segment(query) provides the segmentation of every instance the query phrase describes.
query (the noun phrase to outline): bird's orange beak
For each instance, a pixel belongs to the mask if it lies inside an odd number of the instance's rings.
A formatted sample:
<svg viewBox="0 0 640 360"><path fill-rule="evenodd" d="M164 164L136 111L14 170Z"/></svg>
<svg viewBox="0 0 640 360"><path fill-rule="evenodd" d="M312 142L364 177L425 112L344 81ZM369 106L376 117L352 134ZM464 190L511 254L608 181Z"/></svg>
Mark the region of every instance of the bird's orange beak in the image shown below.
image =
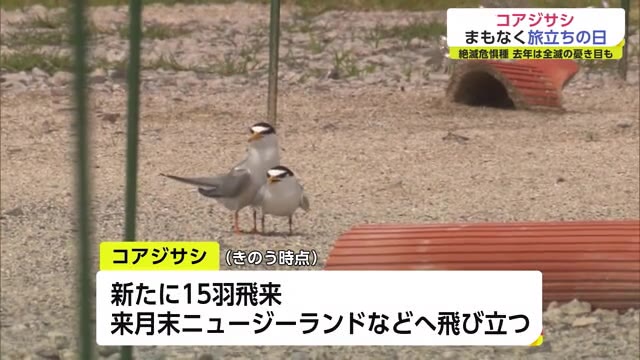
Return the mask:
<svg viewBox="0 0 640 360"><path fill-rule="evenodd" d="M264 136L260 133L253 133L249 138L248 142L252 142L260 139Z"/></svg>
<svg viewBox="0 0 640 360"><path fill-rule="evenodd" d="M278 178L269 176L267 180L269 184L273 183L278 182L281 180L279 179Z"/></svg>

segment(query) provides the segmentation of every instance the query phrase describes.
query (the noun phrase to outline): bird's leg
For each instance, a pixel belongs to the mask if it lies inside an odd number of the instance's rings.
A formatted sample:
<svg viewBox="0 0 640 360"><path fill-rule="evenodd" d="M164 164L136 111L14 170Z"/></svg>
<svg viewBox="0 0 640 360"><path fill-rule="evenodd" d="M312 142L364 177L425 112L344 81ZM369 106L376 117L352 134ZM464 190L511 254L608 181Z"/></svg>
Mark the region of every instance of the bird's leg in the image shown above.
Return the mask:
<svg viewBox="0 0 640 360"><path fill-rule="evenodd" d="M289 235L292 235L293 234L292 227L292 216L289 216L288 221L289 219Z"/></svg>
<svg viewBox="0 0 640 360"><path fill-rule="evenodd" d="M234 214L234 233L236 234L240 234L241 232L240 228L239 227L238 220L239 216L238 211L235 211Z"/></svg>
<svg viewBox="0 0 640 360"><path fill-rule="evenodd" d="M252 228L251 233L258 233L257 224L257 210L255 209L253 209L253 230Z"/></svg>
<svg viewBox="0 0 640 360"><path fill-rule="evenodd" d="M264 235L265 231L265 217L264 212L261 216L261 224L262 232Z"/></svg>

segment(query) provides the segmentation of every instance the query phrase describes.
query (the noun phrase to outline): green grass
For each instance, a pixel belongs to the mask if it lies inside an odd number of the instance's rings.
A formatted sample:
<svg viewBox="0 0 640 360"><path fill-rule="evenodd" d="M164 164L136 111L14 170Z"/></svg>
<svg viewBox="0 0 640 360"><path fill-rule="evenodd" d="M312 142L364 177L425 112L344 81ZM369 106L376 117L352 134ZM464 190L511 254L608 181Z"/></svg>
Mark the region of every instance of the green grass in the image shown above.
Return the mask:
<svg viewBox="0 0 640 360"><path fill-rule="evenodd" d="M141 66L142 70L153 70L192 71L202 73L213 73L222 76L245 75L256 68L259 63L238 55L226 55L212 64L205 67L186 66L178 62L172 53L142 62ZM4 53L0 54L0 69L10 72L28 72L37 67L50 74L60 71L73 72L73 60L70 55L59 53L43 53L30 48L8 54ZM101 58L92 60L88 67L90 71L97 68L126 70L126 61L109 62Z"/></svg>
<svg viewBox="0 0 640 360"><path fill-rule="evenodd" d="M69 4L69 0L0 0L0 7L7 9L18 9L39 4L44 6L53 8L58 7L64 7ZM233 0L142 0L143 5L156 4L173 5L178 3L187 5L188 4L210 4L214 3L219 4L225 4L237 2ZM91 6L128 6L128 0L88 0L88 4ZM268 3L268 0L243 0L244 2L257 3Z"/></svg>
<svg viewBox="0 0 640 360"><path fill-rule="evenodd" d="M445 9L451 6L458 7L477 7L481 0L458 0L454 2L449 0L281 0L282 5L297 5L310 11L343 10L396 10L419 11L441 9ZM601 0L531 0L531 7L572 7L599 6ZM39 4L49 7L62 7L67 5L69 0L0 0L0 7L7 9L12 9ZM143 4L159 4L172 5L177 3L186 4L226 4L240 1L250 3L268 4L270 0L143 0ZM93 6L118 5L124 6L128 4L127 0L88 0L89 4ZM631 8L638 9L638 0L633 0ZM614 1L611 6L616 6L618 2Z"/></svg>
<svg viewBox="0 0 640 360"><path fill-rule="evenodd" d="M59 31L41 31L30 30L26 31L16 32L0 36L0 42L4 45L12 47L33 46L59 46L67 44L69 38L67 32Z"/></svg>
<svg viewBox="0 0 640 360"><path fill-rule="evenodd" d="M362 40L374 49L378 48L381 41L385 39L394 38L402 40L405 46L408 46L412 39L419 39L427 41L438 39L440 35L446 35L446 25L439 22L428 22L414 21L406 25L398 25L391 27L386 27L381 24L377 24L375 27L365 30Z"/></svg>
<svg viewBox="0 0 640 360"><path fill-rule="evenodd" d="M176 71L200 71L199 69L181 64L177 60L174 55L170 53L171 54L162 55L151 60L143 60L141 63L141 69L144 70L159 70L157 69ZM127 64L126 60L122 60L113 62L100 58L93 61L90 67L91 70L98 68L126 71Z"/></svg>
<svg viewBox="0 0 640 360"><path fill-rule="evenodd" d="M281 63L284 64L291 69L303 68L306 66L306 62L294 56L292 49L292 47L287 47L287 51L281 57Z"/></svg>
<svg viewBox="0 0 640 360"><path fill-rule="evenodd" d="M454 1L446 0L281 0L282 6L295 5L300 7L301 16L314 16L329 10L374 11L388 11L393 10L416 11L443 10L452 7L476 7L480 4L480 0L458 0ZM70 0L0 0L0 7L8 10L17 9L39 4L49 7L65 7ZM600 6L600 0L530 0L531 7L575 7ZM183 4L225 4L239 2L269 4L270 0L143 0L144 5L155 4L173 5L178 3ZM107 5L124 6L128 4L128 0L87 0L91 6L103 6ZM630 16L631 22L637 26L640 18L640 0L631 0L631 12ZM612 6L619 6L619 0L610 2Z"/></svg>
<svg viewBox="0 0 640 360"><path fill-rule="evenodd" d="M369 44L375 49L379 48L380 41L384 39L388 31L382 24L377 24L372 28L366 29L363 38L364 41Z"/></svg>
<svg viewBox="0 0 640 360"><path fill-rule="evenodd" d="M286 32L291 32L308 33L313 31L314 29L311 17L301 16L297 16L299 17L294 17L292 22L282 22L281 29Z"/></svg>
<svg viewBox="0 0 640 360"><path fill-rule="evenodd" d="M322 39L318 39L315 35L311 33L309 36L310 41L309 42L309 49L312 54L317 54L322 53L325 49L327 46L329 44Z"/></svg>
<svg viewBox="0 0 640 360"><path fill-rule="evenodd" d="M140 67L144 70L155 70L159 69L166 70L179 71L183 71L194 70L189 67L180 64L172 53L168 55L163 55L153 59L153 60L143 62Z"/></svg>
<svg viewBox="0 0 640 360"><path fill-rule="evenodd" d="M237 56L230 54L225 54L222 58L217 60L212 66L204 69L198 69L198 71L215 73L221 76L245 75L249 73L249 71L253 70L260 64L250 57Z"/></svg>
<svg viewBox="0 0 640 360"><path fill-rule="evenodd" d="M33 49L43 46L61 45L68 41L68 33L66 27L67 19L65 14L57 15L37 16L24 21L22 31L10 34L4 34L0 39L1 44L19 49L17 53L1 55L2 68L12 71L30 70L35 67L51 72L62 70L71 71L71 59L65 55L44 55ZM396 10L415 11L438 10L446 9L453 2L442 0L282 0L283 6L296 5L300 7L300 12L292 23L282 25L283 31L292 31L308 33L310 37L309 50L315 54L323 52L328 44L317 38L310 17L329 10L376 11ZM227 55L203 69L194 69L181 65L171 56L161 57L143 66L145 68L159 68L177 70L190 70L216 73L225 76L245 74L258 67L257 55L267 44L253 44L239 49L239 54ZM377 49L381 40L391 38L401 39L407 45L412 39L432 40L446 33L446 25L438 22L413 22L407 25L399 25L391 27L378 26L365 32L363 39L373 47ZM144 30L144 37L150 39L165 39L189 34L191 30L159 24L148 24ZM334 52L334 66L347 76L356 76L376 69L360 68L348 52ZM37 4L49 7L59 7L68 5L69 0L0 0L0 7L6 9L17 9ZM599 6L601 0L531 0L531 7L566 7ZM159 4L172 5L177 3L188 4L223 4L237 2L233 0L143 0L144 4ZM632 0L630 17L632 25L637 26L640 15L640 0ZM88 0L91 6L114 5L127 6L127 0ZM476 7L480 0L461 0L454 3L455 7ZM98 60L94 66L109 68L120 65ZM242 2L268 4L270 0L236 0ZM122 38L128 38L128 30L126 26L117 31ZM91 35L107 32L100 31L90 24ZM412 68L406 68L403 74L409 79L412 75ZM587 67L597 67L603 65L589 62ZM631 56L637 55L638 49L633 49ZM612 1L612 6L617 6L619 1Z"/></svg>
<svg viewBox="0 0 640 360"><path fill-rule="evenodd" d="M341 77L349 78L354 77L358 77L364 74L373 73L376 69L375 65L369 64L363 67L359 66L355 57L348 51L339 50L332 53L334 54L333 65L334 69L338 70Z"/></svg>
<svg viewBox="0 0 640 360"><path fill-rule="evenodd" d="M44 54L31 49L10 54L0 53L0 68L12 72L29 71L36 67L50 74L52 74L58 71L73 71L73 60L71 56L66 54Z"/></svg>
<svg viewBox="0 0 640 360"><path fill-rule="evenodd" d="M431 40L436 39L441 35L446 35L446 24L438 22L421 22L415 21L405 25L397 25L387 29L383 28L382 33L383 38L399 38L408 44L412 39Z"/></svg>
<svg viewBox="0 0 640 360"><path fill-rule="evenodd" d="M162 24L154 23L152 24L144 25L143 34L143 38L148 39L156 39L161 40L173 38L183 36L188 34L192 32L192 31L183 27L179 27L166 25ZM129 30L128 26L122 26L118 31L120 37L124 39L129 39Z"/></svg>
<svg viewBox="0 0 640 360"><path fill-rule="evenodd" d="M39 15L27 19L22 25L30 28L47 29L57 29L63 26L67 23L67 18L64 14L58 15L54 15L48 14L44 16Z"/></svg>

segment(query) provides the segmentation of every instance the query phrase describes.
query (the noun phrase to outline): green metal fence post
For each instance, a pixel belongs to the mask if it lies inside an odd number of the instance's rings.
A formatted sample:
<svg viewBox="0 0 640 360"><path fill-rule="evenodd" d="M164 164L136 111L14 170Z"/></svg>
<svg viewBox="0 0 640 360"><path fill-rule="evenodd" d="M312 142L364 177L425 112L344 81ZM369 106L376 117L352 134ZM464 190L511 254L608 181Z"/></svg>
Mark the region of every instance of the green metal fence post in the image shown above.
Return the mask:
<svg viewBox="0 0 640 360"><path fill-rule="evenodd" d="M277 116L277 96L278 68L280 24L280 0L271 0L270 25L269 50L269 75L268 98L268 106L267 110L269 123L276 128Z"/></svg>
<svg viewBox="0 0 640 360"><path fill-rule="evenodd" d="M76 207L78 223L77 239L78 243L77 274L79 328L78 331L79 347L78 351L80 358L89 360L94 358L93 349L93 343L95 339L91 326L93 303L94 294L91 293L91 281L94 273L91 263L91 231L90 198L89 133L89 122L87 114L87 79L86 50L87 46L86 33L87 29L85 21L85 0L74 0L70 7L71 13L71 29L74 58L74 87L75 117L76 149Z"/></svg>
<svg viewBox="0 0 640 360"><path fill-rule="evenodd" d="M618 62L618 67L619 75L623 80L627 81L627 75L628 61L627 57L629 44L628 39L629 18L630 6L630 0L621 0L621 6L625 12L625 31L624 35L625 45L624 43L622 58Z"/></svg>
<svg viewBox="0 0 640 360"><path fill-rule="evenodd" d="M129 5L129 37L129 60L127 70L128 87L127 120L127 154L126 177L126 199L125 228L124 241L135 241L136 235L137 166L138 154L139 113L140 69L140 52L142 33L142 0L130 0ZM121 360L131 360L133 351L132 347L128 346L123 346L121 350Z"/></svg>

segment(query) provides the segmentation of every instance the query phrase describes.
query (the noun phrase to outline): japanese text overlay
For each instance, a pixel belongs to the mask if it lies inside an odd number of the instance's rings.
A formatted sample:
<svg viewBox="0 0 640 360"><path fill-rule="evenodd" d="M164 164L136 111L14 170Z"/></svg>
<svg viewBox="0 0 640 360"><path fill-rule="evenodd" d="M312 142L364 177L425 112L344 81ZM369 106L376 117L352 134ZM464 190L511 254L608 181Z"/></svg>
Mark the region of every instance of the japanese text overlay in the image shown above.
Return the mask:
<svg viewBox="0 0 640 360"><path fill-rule="evenodd" d="M456 345L525 345L539 344L542 330L542 274L538 271L192 271L138 271L98 271L96 288L96 333L98 345L249 345L253 346L278 345L396 345L419 346Z"/></svg>
<svg viewBox="0 0 640 360"><path fill-rule="evenodd" d="M100 270L144 271L151 270L180 270L184 271L207 270L220 270L220 251L218 242L177 242L173 241L167 242L139 242L117 241L105 241L100 243Z"/></svg>
<svg viewBox="0 0 640 360"><path fill-rule="evenodd" d="M621 58L624 44L625 22L625 14L623 8L460 8L450 8L447 12L447 41L450 59L491 59L495 60L520 59L570 59L593 60L613 60Z"/></svg>

